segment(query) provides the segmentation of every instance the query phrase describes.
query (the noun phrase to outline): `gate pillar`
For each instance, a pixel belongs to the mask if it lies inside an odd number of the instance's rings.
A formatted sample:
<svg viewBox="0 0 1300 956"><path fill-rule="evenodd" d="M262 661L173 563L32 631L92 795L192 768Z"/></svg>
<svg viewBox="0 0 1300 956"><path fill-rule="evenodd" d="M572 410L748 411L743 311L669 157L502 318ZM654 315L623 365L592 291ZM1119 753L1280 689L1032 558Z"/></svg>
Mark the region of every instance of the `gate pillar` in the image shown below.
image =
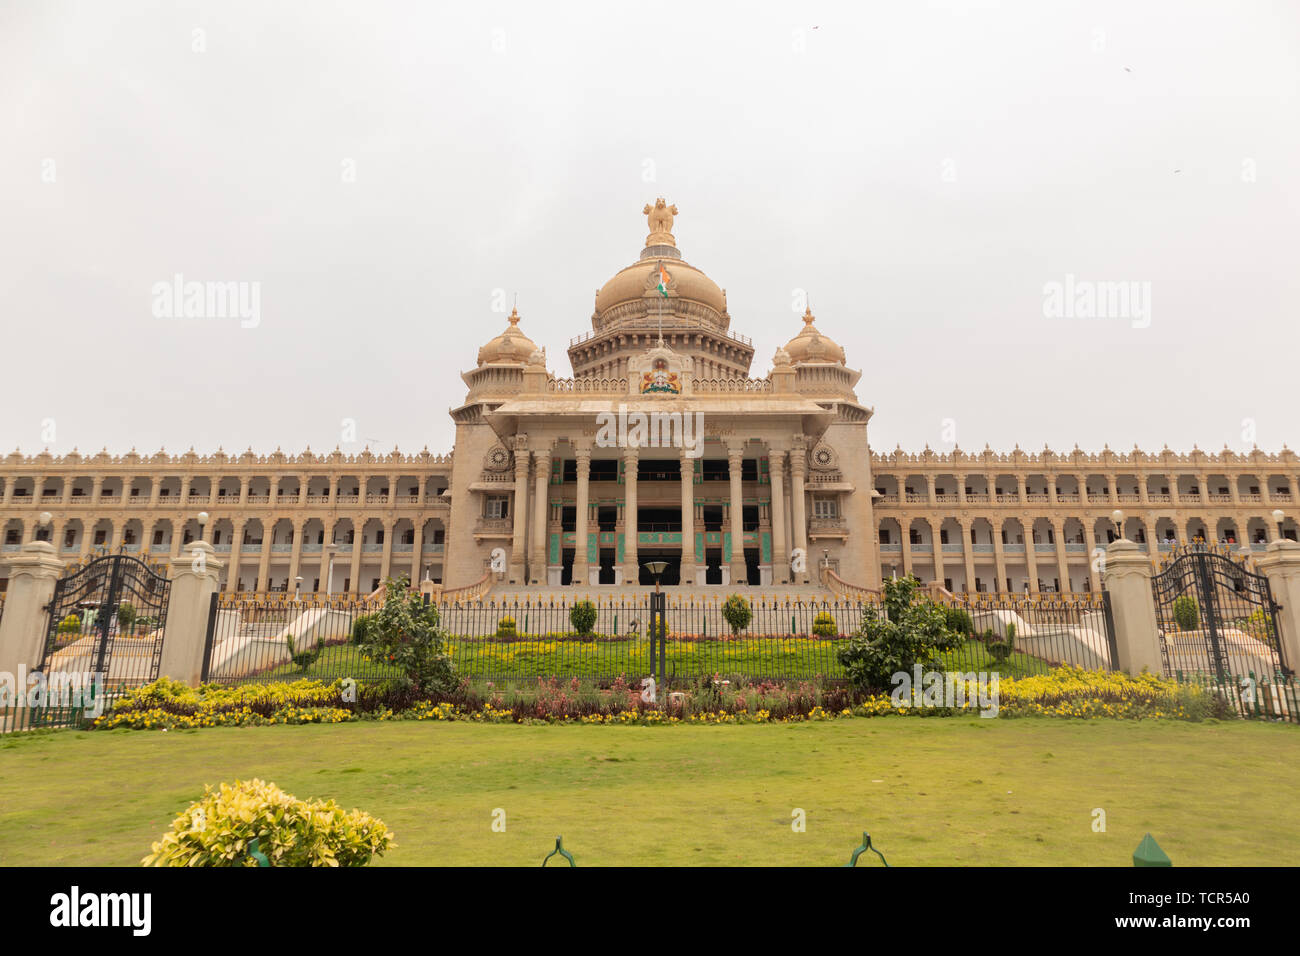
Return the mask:
<svg viewBox="0 0 1300 956"><path fill-rule="evenodd" d="M196 687L200 682L204 661L205 645L212 595L218 591L222 564L214 559L212 546L201 540L186 546L189 552L171 560L169 570L171 589L159 675L163 675Z"/></svg>
<svg viewBox="0 0 1300 956"><path fill-rule="evenodd" d="M1145 669L1156 675L1163 674L1163 660L1151 581L1152 571L1150 560L1133 541L1122 538L1112 542L1106 549L1103 571L1103 585L1110 592L1114 622L1118 668L1132 675Z"/></svg>
<svg viewBox="0 0 1300 956"><path fill-rule="evenodd" d="M0 672L7 672L17 677L20 667L31 671L41 664L47 632L47 607L53 595L56 582L64 571L64 562L58 559L53 545L48 542L33 541L24 545L19 554L10 561L10 577L3 614L0 618Z"/></svg>
<svg viewBox="0 0 1300 956"><path fill-rule="evenodd" d="M1274 602L1279 606L1276 615L1279 633L1279 644L1282 666L1294 670L1300 663L1300 543L1285 539L1276 539L1269 543L1265 554L1255 561L1256 566L1268 579Z"/></svg>

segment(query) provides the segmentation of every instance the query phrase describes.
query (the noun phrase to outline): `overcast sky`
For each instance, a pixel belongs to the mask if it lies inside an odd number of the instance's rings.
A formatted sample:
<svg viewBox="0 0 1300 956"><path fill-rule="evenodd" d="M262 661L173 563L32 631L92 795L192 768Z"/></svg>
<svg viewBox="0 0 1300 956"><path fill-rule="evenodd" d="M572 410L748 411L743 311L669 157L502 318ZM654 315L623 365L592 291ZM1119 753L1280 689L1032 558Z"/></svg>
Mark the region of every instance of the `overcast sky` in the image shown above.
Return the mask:
<svg viewBox="0 0 1300 956"><path fill-rule="evenodd" d="M113 451L361 450L450 451L454 433L446 410L461 403L478 346L501 331L516 293L524 332L547 349L553 371L569 376L568 339L589 329L595 288L636 258L647 233L642 206L661 194L680 208L674 232L684 256L726 288L733 329L754 338L756 377L800 327L795 290L807 290L821 330L844 346L872 418L873 448L1027 448L1204 449L1300 446L1300 3L913 4L738 4L278 3L143 4L0 0L0 450ZM258 284L259 317L159 317L155 287L174 278ZM1051 317L1050 288L1101 282L1131 283L1130 315ZM356 443L341 443L344 419L356 421Z"/></svg>

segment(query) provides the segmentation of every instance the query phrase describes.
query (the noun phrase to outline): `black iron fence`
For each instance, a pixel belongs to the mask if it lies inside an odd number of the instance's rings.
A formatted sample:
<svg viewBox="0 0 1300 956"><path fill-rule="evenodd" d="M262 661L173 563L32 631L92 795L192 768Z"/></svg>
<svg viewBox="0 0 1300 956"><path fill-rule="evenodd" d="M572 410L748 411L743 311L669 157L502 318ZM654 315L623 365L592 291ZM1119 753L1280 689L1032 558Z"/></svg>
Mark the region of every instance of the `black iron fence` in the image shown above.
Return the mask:
<svg viewBox="0 0 1300 956"><path fill-rule="evenodd" d="M750 621L733 630L719 601L695 601L666 596L661 634L652 632L650 594L638 599L622 598L596 603L594 623L582 634L572 622L572 603L475 601L438 607L449 653L458 673L473 680L498 681L556 677L604 680L653 674L662 680L690 679L708 675L779 680L843 680L845 673L837 652L860 630L865 617L883 615L880 605L864 602L761 599L750 604ZM371 656L361 642L362 622L376 608L357 599L260 601L223 598L214 604L203 679L220 683L285 680L300 677L373 681L401 676L394 667ZM1049 596L975 595L953 599L950 622L965 638L941 657L945 669L1022 676L1065 663L1094 670L1114 667L1114 639L1104 595L1075 596L1072 600Z"/></svg>

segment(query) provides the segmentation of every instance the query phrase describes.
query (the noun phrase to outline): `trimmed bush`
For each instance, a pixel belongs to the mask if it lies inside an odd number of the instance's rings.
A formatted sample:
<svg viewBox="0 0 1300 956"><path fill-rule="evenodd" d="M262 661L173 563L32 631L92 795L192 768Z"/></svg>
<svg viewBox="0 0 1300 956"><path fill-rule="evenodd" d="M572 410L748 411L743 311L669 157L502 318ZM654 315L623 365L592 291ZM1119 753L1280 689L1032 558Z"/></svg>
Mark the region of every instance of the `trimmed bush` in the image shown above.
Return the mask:
<svg viewBox="0 0 1300 956"><path fill-rule="evenodd" d="M1197 603L1191 595L1182 595L1173 601L1172 610L1175 621L1179 629L1185 631L1195 630L1199 624L1199 609Z"/></svg>
<svg viewBox="0 0 1300 956"><path fill-rule="evenodd" d="M57 633L62 634L79 633L81 629L81 622L76 614L68 614L59 623L57 627Z"/></svg>
<svg viewBox="0 0 1300 956"><path fill-rule="evenodd" d="M752 619L752 609L749 601L740 594L733 594L728 597L721 610L722 616L732 631L733 635L737 635L749 625Z"/></svg>
<svg viewBox="0 0 1300 956"><path fill-rule="evenodd" d="M999 663L1005 662L1010 656L1014 649L1016 629L1014 623L1007 623L1005 627L1005 638L1001 640L996 639L991 628L986 633L986 641L988 653Z"/></svg>
<svg viewBox="0 0 1300 956"><path fill-rule="evenodd" d="M298 651L295 647L294 636L290 633L285 635L285 640L291 660L298 667L300 671L305 672L319 658L324 646L323 639L318 639L313 650Z"/></svg>
<svg viewBox="0 0 1300 956"><path fill-rule="evenodd" d="M826 638L832 638L838 635L838 627L834 617L829 612L823 611L816 614L813 621L812 631L815 636Z"/></svg>
<svg viewBox="0 0 1300 956"><path fill-rule="evenodd" d="M289 795L273 784L256 779L207 788L203 797L186 808L141 863L146 866L205 867L258 866L249 849L254 839L272 866L312 866L316 867L363 866L395 845L392 833L383 822L360 810L344 811L333 801L304 801Z"/></svg>
<svg viewBox="0 0 1300 956"><path fill-rule="evenodd" d="M593 630L597 617L597 610L594 604L589 600L576 601L570 611L570 621L575 631L581 635L587 635Z"/></svg>
<svg viewBox="0 0 1300 956"><path fill-rule="evenodd" d="M515 618L511 616L504 616L498 622L496 632L496 637L501 638L513 638L517 637L517 624Z"/></svg>
<svg viewBox="0 0 1300 956"><path fill-rule="evenodd" d="M134 606L129 603L122 603L117 607L116 618L121 630L128 632L131 631L138 615Z"/></svg>

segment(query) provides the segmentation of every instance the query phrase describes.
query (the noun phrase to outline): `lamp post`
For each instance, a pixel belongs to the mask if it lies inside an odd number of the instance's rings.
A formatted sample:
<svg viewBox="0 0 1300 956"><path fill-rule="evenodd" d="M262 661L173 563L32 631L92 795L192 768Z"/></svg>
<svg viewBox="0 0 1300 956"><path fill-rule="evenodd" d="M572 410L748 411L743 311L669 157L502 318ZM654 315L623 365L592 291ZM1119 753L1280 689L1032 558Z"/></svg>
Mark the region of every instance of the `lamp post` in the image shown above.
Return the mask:
<svg viewBox="0 0 1300 956"><path fill-rule="evenodd" d="M51 527L53 516L49 511L43 511L38 516L38 533L37 540L46 540L40 537L41 533L49 534L52 540L52 531Z"/></svg>
<svg viewBox="0 0 1300 956"><path fill-rule="evenodd" d="M327 558L327 570L324 583L325 587L325 591L327 598L332 592L332 584L335 555L337 551L337 544L331 542L325 546Z"/></svg>
<svg viewBox="0 0 1300 956"><path fill-rule="evenodd" d="M650 659L652 676L657 676L660 681L664 679L666 672L666 623L665 619L666 599L660 588L660 577L669 565L667 561L650 561L642 565L655 577L655 590L650 597L649 631L650 639ZM658 667L655 666L656 656L656 641L658 645Z"/></svg>
<svg viewBox="0 0 1300 956"><path fill-rule="evenodd" d="M1279 541L1285 538L1283 529L1285 514L1281 509L1275 509L1271 514L1276 523Z"/></svg>
<svg viewBox="0 0 1300 956"><path fill-rule="evenodd" d="M1123 524L1125 516L1123 510L1117 509L1111 512L1111 517L1116 526L1116 530L1117 540L1124 540Z"/></svg>
<svg viewBox="0 0 1300 956"><path fill-rule="evenodd" d="M198 541L203 541L205 531L205 527L209 519L209 514L205 511L197 514L196 519L198 522Z"/></svg>

